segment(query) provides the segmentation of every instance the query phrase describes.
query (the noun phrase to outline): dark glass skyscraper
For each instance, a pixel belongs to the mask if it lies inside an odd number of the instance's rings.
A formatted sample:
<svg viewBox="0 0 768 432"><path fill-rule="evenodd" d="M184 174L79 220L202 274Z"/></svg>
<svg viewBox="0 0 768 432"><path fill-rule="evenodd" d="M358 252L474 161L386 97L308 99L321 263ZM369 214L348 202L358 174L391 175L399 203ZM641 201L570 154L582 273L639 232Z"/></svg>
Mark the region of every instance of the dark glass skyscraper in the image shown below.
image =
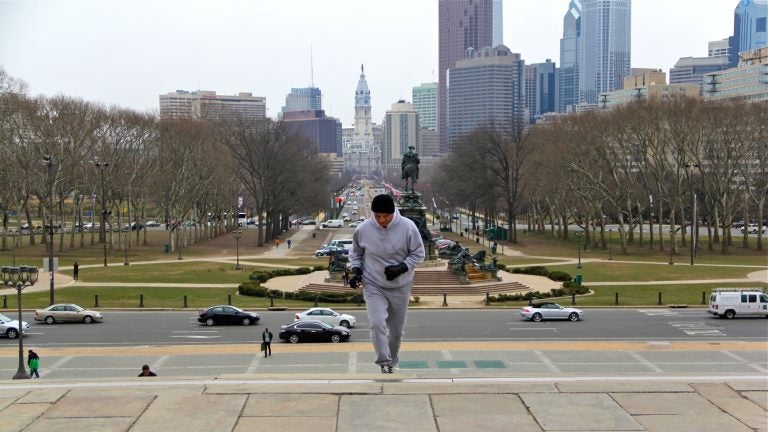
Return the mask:
<svg viewBox="0 0 768 432"><path fill-rule="evenodd" d="M457 61L464 59L466 49L471 47L479 50L492 45L493 17L493 0L439 0L439 57L438 126L440 138L440 153L447 153L452 146L448 139L447 128L447 71L455 66Z"/></svg>
<svg viewBox="0 0 768 432"><path fill-rule="evenodd" d="M559 88L557 112L566 112L569 106L572 106L578 103L579 93L578 88L579 80L578 76L579 68L579 44L581 33L581 4L579 0L571 0L567 11L563 20L563 36L560 42L560 67L558 72Z"/></svg>
<svg viewBox="0 0 768 432"><path fill-rule="evenodd" d="M581 0L581 34L579 48L579 103L596 104L599 94L623 88L623 78L630 76L631 62L631 0Z"/></svg>

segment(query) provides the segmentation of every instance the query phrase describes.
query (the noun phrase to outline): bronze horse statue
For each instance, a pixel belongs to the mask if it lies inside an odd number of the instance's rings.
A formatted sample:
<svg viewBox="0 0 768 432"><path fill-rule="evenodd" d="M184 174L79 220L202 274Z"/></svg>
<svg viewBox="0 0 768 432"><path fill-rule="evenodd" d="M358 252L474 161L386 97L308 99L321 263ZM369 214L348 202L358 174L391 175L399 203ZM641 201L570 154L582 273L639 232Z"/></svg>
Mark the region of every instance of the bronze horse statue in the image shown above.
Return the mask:
<svg viewBox="0 0 768 432"><path fill-rule="evenodd" d="M405 191L408 192L408 182L410 178L411 192L414 192L414 185L418 179L418 165L414 163L408 163L403 169L402 176L405 181Z"/></svg>

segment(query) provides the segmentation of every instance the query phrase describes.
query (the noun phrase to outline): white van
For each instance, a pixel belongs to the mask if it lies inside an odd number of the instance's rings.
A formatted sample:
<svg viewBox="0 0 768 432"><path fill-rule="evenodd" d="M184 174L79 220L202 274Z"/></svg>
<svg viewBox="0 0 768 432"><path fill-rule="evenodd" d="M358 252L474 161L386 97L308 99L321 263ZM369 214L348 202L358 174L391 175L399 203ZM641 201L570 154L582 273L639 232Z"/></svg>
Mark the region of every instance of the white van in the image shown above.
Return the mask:
<svg viewBox="0 0 768 432"><path fill-rule="evenodd" d="M353 242L353 239L333 239L329 244L329 246L332 246L344 248L351 251L352 246Z"/></svg>
<svg viewBox="0 0 768 432"><path fill-rule="evenodd" d="M708 312L719 317L724 317L729 319L733 318L737 315L763 316L768 317L768 297L763 288L717 288L711 292Z"/></svg>
<svg viewBox="0 0 768 432"><path fill-rule="evenodd" d="M342 228L344 225L343 221L340 219L330 219L320 225L324 228Z"/></svg>

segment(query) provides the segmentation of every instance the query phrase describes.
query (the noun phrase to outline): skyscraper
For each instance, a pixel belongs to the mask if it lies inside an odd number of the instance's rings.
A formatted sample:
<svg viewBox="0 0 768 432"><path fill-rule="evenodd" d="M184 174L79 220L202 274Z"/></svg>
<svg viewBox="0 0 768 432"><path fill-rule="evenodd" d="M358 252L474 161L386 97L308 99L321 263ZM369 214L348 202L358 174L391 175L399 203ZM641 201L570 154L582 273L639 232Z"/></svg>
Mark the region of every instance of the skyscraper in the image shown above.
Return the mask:
<svg viewBox="0 0 768 432"><path fill-rule="evenodd" d="M419 115L421 128L426 128L432 130L437 130L437 97L438 83L424 83L417 87L413 87L412 92L413 108Z"/></svg>
<svg viewBox="0 0 768 432"><path fill-rule="evenodd" d="M538 63L525 66L525 106L529 113L531 122L534 123L536 118L546 113L557 111L557 69L554 63L549 59L544 63Z"/></svg>
<svg viewBox="0 0 768 432"><path fill-rule="evenodd" d="M326 116L324 110L308 110L298 111L283 112L283 121L288 128L297 132L305 136L314 147L313 149L318 153L331 154L340 158L342 156L341 137L337 129L338 121L336 118Z"/></svg>
<svg viewBox="0 0 768 432"><path fill-rule="evenodd" d="M413 104L401 100L391 106L390 110L386 112L383 124L384 134L384 143L382 149L382 162L385 168L390 170L394 170L399 174L401 165L402 157L408 150L408 146L414 146L417 152L420 151L419 139L420 135L419 115L415 110Z"/></svg>
<svg viewBox="0 0 768 432"><path fill-rule="evenodd" d="M438 127L440 138L440 149L443 154L450 150L447 132L447 73L449 69L454 67L457 61L464 59L466 49L471 47L476 49L491 46L493 42L492 36L493 26L493 0L439 0L439 56Z"/></svg>
<svg viewBox="0 0 768 432"><path fill-rule="evenodd" d="M582 0L581 17L581 33L579 51L579 103L596 104L599 94L622 88L624 78L630 75L631 61L631 0Z"/></svg>
<svg viewBox="0 0 768 432"><path fill-rule="evenodd" d="M285 105L282 110L283 113L295 111L321 110L321 92L319 88L313 87L309 87L305 88L292 88L290 93L286 97Z"/></svg>
<svg viewBox="0 0 768 432"><path fill-rule="evenodd" d="M768 46L768 35L767 31L768 11L768 0L740 0L734 12L734 31L729 52L730 65L736 68L739 58L739 53L756 49Z"/></svg>
<svg viewBox="0 0 768 432"><path fill-rule="evenodd" d="M567 11L563 20L563 36L560 42L560 59L559 78L558 112L565 112L578 103L579 95L579 46L581 34L581 4L579 0L571 0Z"/></svg>
<svg viewBox="0 0 768 432"><path fill-rule="evenodd" d="M492 6L493 10L492 15L493 15L492 22L492 46L494 47L503 44L503 0L493 0L493 4Z"/></svg>
<svg viewBox="0 0 768 432"><path fill-rule="evenodd" d="M511 121L524 121L524 81L523 77L524 63L519 54L513 53L504 44L494 48L487 47L481 50L468 49L467 58L457 62L456 66L450 69L448 88L448 136L451 146L455 146L457 142L462 136L472 132L476 127L484 125L492 121L501 126L509 125Z"/></svg>

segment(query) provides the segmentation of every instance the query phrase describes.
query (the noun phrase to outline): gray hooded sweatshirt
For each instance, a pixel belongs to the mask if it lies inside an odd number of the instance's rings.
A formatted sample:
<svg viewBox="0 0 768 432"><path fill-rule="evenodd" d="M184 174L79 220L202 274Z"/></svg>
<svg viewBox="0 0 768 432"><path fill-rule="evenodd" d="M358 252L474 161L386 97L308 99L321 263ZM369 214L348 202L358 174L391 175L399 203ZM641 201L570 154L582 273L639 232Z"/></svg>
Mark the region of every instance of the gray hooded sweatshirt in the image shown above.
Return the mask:
<svg viewBox="0 0 768 432"><path fill-rule="evenodd" d="M373 215L360 224L354 232L352 249L349 255L349 260L351 267L360 267L363 271L363 284L371 284L384 289L398 288L412 285L413 271L425 258L425 249L418 229L414 222L400 215L396 209L393 220L386 229L381 227L376 221ZM387 266L399 264L404 261L408 267L408 272L391 281L387 280L384 270Z"/></svg>

